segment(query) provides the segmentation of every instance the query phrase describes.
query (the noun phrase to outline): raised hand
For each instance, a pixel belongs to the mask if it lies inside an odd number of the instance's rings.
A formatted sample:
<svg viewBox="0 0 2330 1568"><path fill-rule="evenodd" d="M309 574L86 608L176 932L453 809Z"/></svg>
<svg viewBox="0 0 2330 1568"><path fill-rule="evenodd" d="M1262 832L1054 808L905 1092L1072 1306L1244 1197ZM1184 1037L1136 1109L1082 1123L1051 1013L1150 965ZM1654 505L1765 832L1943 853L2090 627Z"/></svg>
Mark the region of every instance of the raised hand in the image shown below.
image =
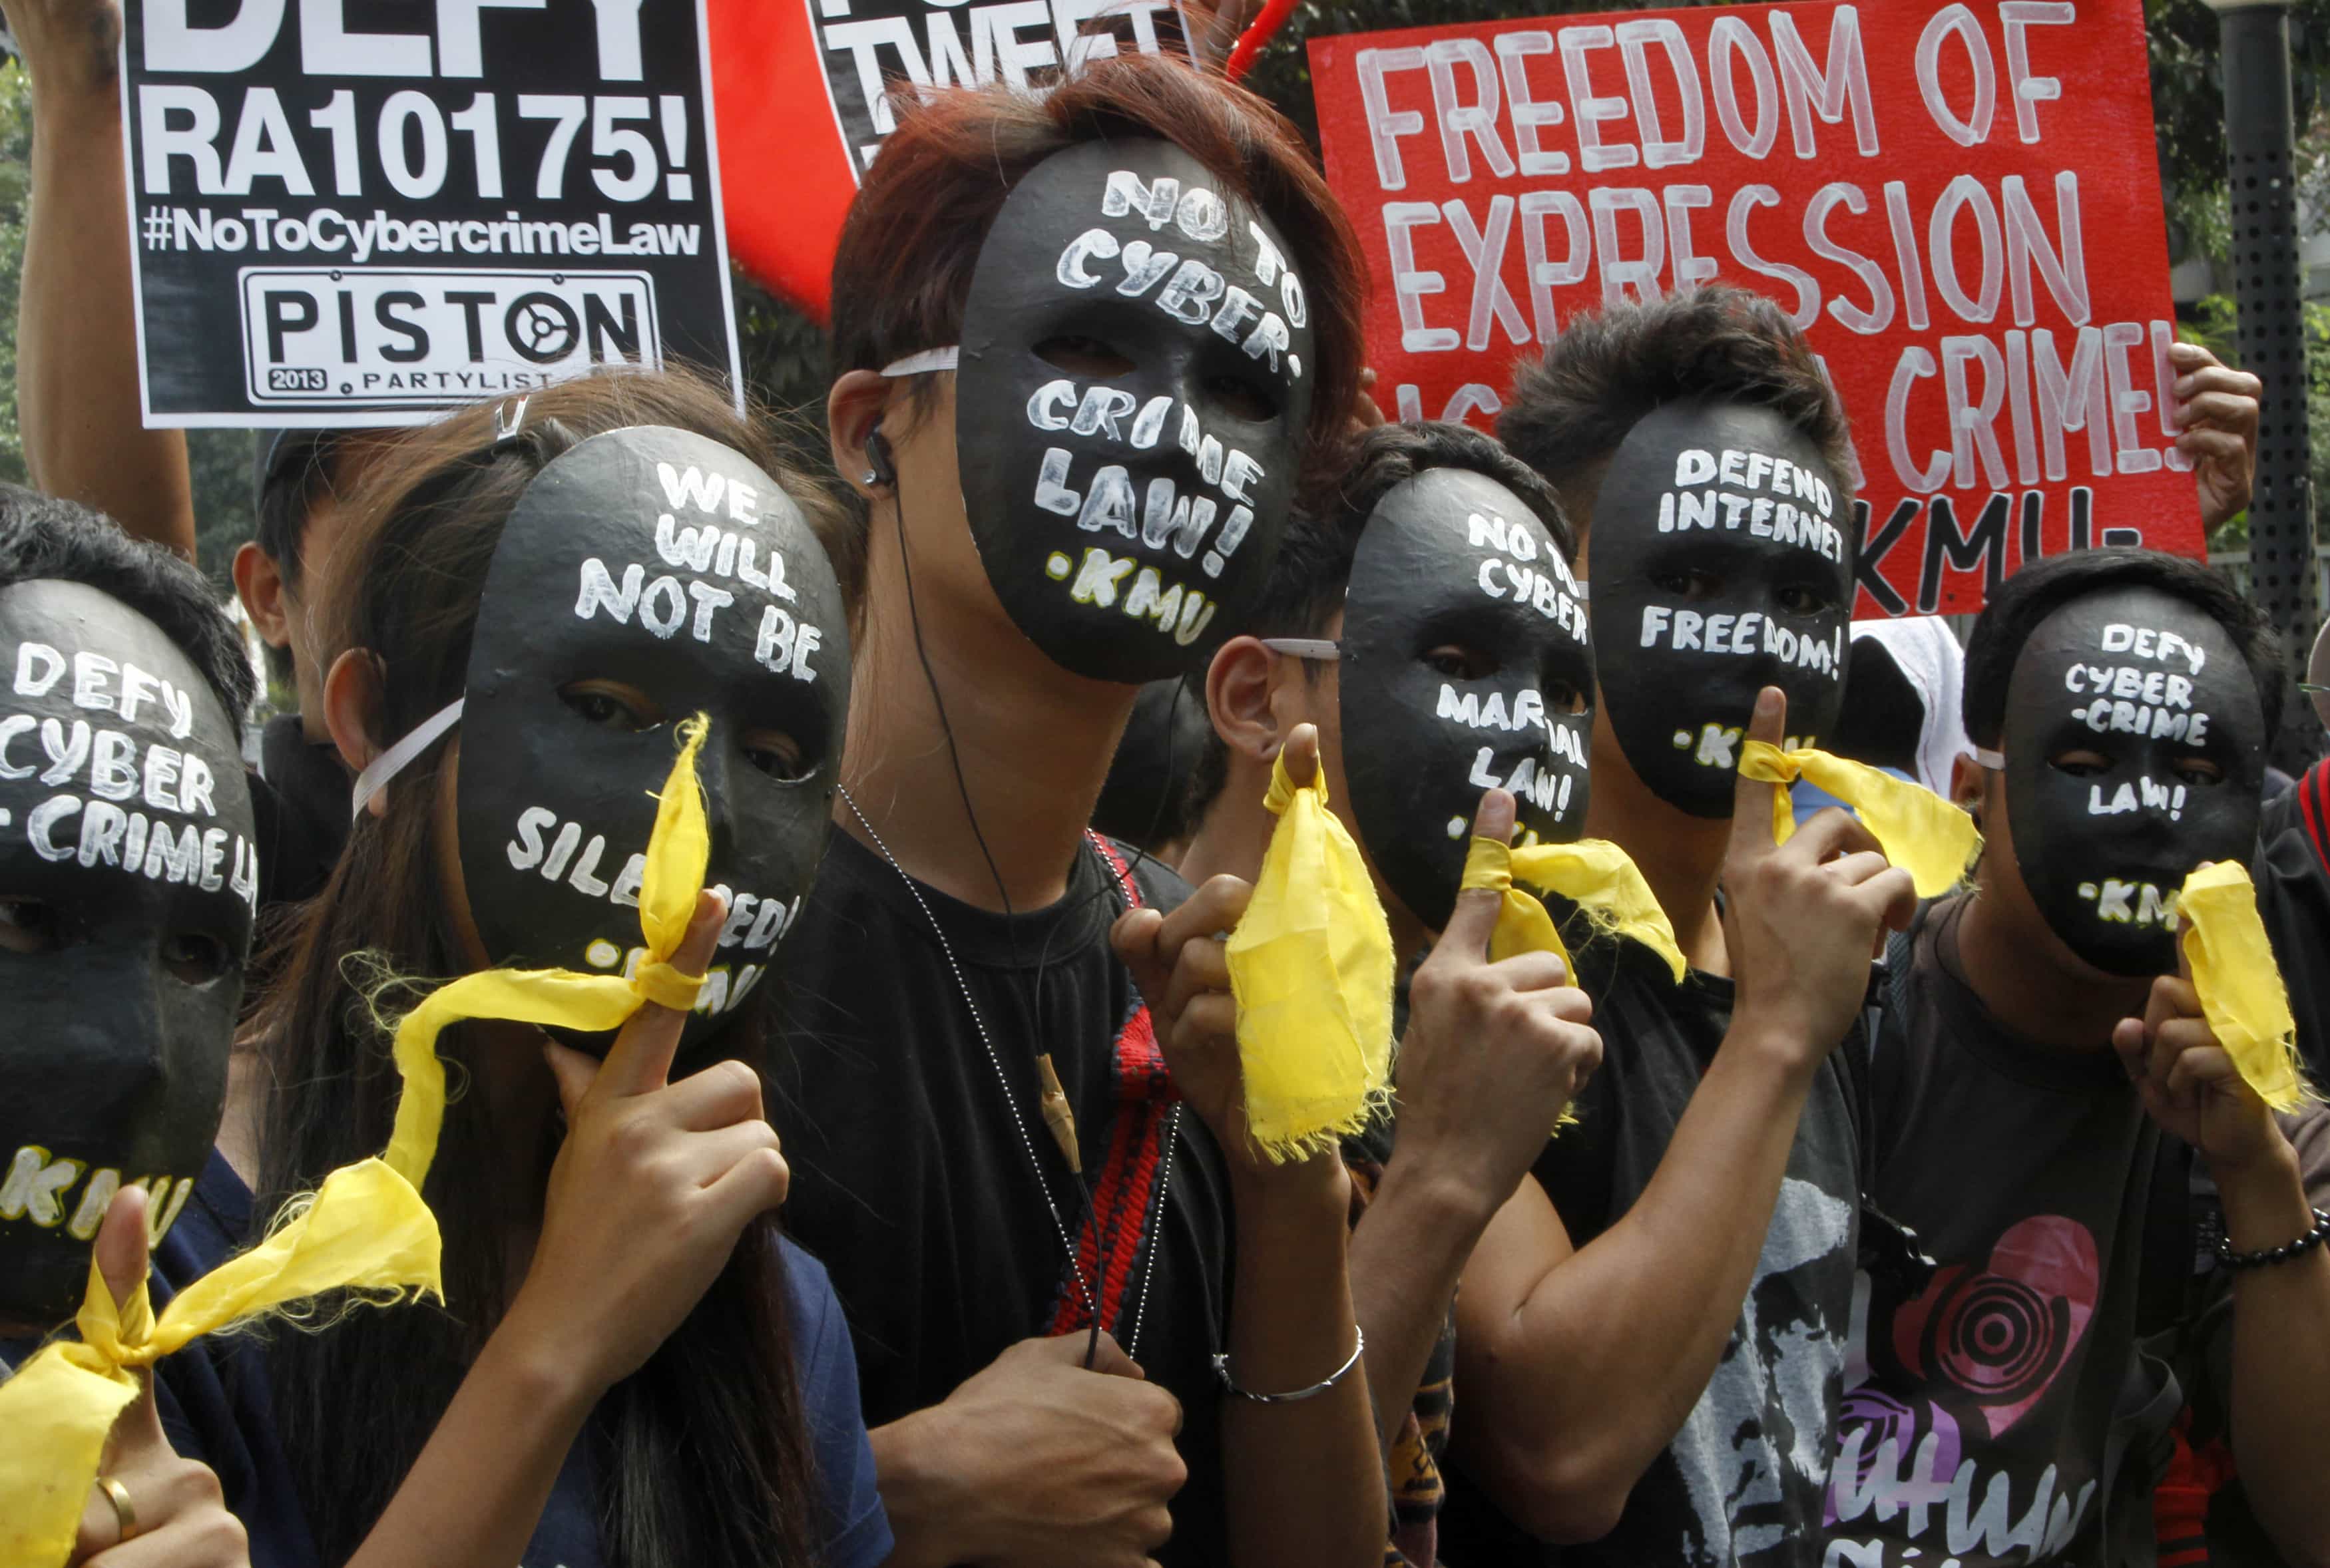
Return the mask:
<svg viewBox="0 0 2330 1568"><path fill-rule="evenodd" d="M1731 1034L1755 1038L1807 1073L1841 1044L1864 1004L1872 955L1884 930L1905 929L1917 902L1909 874L1891 866L1867 829L1841 808L1824 809L1802 825L1784 845L1776 841L1773 829L1773 785L1742 777L1738 780L1731 835L1722 878L1726 944L1737 990ZM1762 690L1747 736L1778 745L1785 733L1785 701L1777 687Z"/></svg>
<svg viewBox="0 0 2330 1568"><path fill-rule="evenodd" d="M2179 374L2174 389L2182 430L2175 439L2175 448L2193 461L2205 527L2213 528L2245 509L2251 497L2260 414L2261 383L2257 376L2224 366L2212 351L2196 344L2178 343L2169 346L2170 362Z"/></svg>
<svg viewBox="0 0 2330 1568"><path fill-rule="evenodd" d="M681 1322L721 1271L746 1224L783 1203L790 1176L775 1132L763 1116L759 1077L749 1065L734 1059L717 1063L673 1084L668 1075L682 1033L683 1014L649 1003L627 1023L602 1063L553 1043L544 1046L566 1114L567 1134L551 1172L541 1234L523 1285L505 1323L563 1346L594 1387L604 1389L636 1370ZM701 974L711 960L725 912L724 901L704 893L672 964L685 973Z"/></svg>
<svg viewBox="0 0 2330 1568"><path fill-rule="evenodd" d="M1483 1218L1508 1199L1539 1153L1563 1106L1576 1096L1601 1062L1603 1042L1590 1026L1591 1001L1570 983L1564 961L1552 953L1523 953L1492 964L1486 955L1502 899L1495 890L1461 891L1447 927L1410 985L1408 1023L1398 1062L1399 1157L1454 1184ZM1507 791L1493 789L1483 795L1473 825L1474 836L1504 841L1512 834L1516 802Z"/></svg>
<svg viewBox="0 0 2330 1568"><path fill-rule="evenodd" d="M110 98L116 90L122 19L118 0L10 0L5 17L38 98L104 94Z"/></svg>
<svg viewBox="0 0 2330 1568"><path fill-rule="evenodd" d="M2124 1018L2115 1027L2111 1042L2148 1113L2160 1127L2200 1152L2221 1177L2273 1153L2286 1141L2270 1110L2243 1078L2210 1028L2180 949L2178 975L2155 978L2143 1018Z"/></svg>
<svg viewBox="0 0 2330 1568"><path fill-rule="evenodd" d="M141 1393L116 1422L82 1519L68 1568L248 1568L248 1542L243 1526L224 1506L220 1483L212 1469L173 1450L159 1422L150 1371L140 1370ZM94 1243L99 1269L118 1307L126 1304L147 1275L147 1193L140 1187L123 1187L111 1202ZM103 1481L110 1481L128 1505L120 1508Z"/></svg>

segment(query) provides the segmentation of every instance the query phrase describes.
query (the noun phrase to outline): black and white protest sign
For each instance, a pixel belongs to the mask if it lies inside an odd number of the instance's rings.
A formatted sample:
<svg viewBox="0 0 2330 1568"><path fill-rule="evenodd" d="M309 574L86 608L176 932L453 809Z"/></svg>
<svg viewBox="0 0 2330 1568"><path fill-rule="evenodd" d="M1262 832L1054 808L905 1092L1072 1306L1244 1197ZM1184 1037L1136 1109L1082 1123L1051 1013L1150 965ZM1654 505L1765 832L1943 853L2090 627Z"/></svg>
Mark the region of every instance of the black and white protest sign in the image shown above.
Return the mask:
<svg viewBox="0 0 2330 1568"><path fill-rule="evenodd" d="M124 107L147 419L150 425L378 425L418 422L437 410L611 364L692 364L734 375L737 366L701 0L129 0L123 44Z"/></svg>

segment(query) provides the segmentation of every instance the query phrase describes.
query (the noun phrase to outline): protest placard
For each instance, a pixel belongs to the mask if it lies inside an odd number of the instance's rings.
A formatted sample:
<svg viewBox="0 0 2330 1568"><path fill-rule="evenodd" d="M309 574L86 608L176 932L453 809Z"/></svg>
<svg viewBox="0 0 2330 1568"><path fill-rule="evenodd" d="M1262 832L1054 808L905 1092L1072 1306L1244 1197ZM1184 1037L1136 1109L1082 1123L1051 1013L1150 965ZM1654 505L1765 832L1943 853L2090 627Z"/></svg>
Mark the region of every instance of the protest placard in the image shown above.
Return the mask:
<svg viewBox="0 0 2330 1568"><path fill-rule="evenodd" d="M1316 38L1309 45L1328 175L1361 233L1372 275L1368 340L1386 404L1403 417L1492 419L1519 356L1536 353L1577 313L1721 279L1771 294L1806 332L1852 420L1859 468L1861 615L1971 611L2022 561L2093 544L2141 543L2197 555L2203 544L2190 463L2173 449L2172 307L2140 0L1996 0L1927 4L1789 4L1568 17Z"/></svg>
<svg viewBox="0 0 2330 1568"><path fill-rule="evenodd" d="M783 178L736 182L726 207L740 260L754 276L821 319L827 307L832 260L847 210L872 158L896 124L891 93L999 82L1039 90L1081 61L1128 52L1186 52L1189 24L1176 0L709 0L722 142L738 165L782 169Z"/></svg>
<svg viewBox="0 0 2330 1568"><path fill-rule="evenodd" d="M194 11L187 0L129 0L121 56L146 420L152 425L403 425L481 396L516 392L605 363L689 364L734 377L737 363L701 0L601 0L552 8L547 0L437 0L427 7L371 0L250 0Z"/></svg>

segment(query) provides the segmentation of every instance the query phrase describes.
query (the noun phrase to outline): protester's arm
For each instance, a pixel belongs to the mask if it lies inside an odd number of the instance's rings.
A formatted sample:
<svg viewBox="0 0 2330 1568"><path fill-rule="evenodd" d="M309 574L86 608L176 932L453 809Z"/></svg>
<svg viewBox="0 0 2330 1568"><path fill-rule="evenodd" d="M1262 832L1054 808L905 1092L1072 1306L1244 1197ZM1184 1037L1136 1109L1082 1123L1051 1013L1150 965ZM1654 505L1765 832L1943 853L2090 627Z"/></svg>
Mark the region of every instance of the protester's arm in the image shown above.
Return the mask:
<svg viewBox="0 0 2330 1568"><path fill-rule="evenodd" d="M115 517L129 532L194 558L195 530L185 442L182 431L143 428L117 52L121 23L118 0L12 0L7 15L32 80L33 101L31 200L21 284L16 373L20 430L31 478L39 488L92 506Z"/></svg>
<svg viewBox="0 0 2330 1568"><path fill-rule="evenodd" d="M2330 1562L2330 1492L2321 1483L2330 1468L2330 1252L2320 1246L2286 1261L2233 1273L2233 1339L2230 1422L2236 1467L2258 1518L2294 1568L2318 1568ZM2149 1112L2165 1129L2193 1145L2204 1159L2222 1200L2228 1243L2236 1252L2259 1252L2302 1237L2314 1225L2297 1153L2267 1107L2246 1083L2209 1028L2190 979L2166 976L2155 982L2143 1020L2122 1020L2113 1041Z"/></svg>
<svg viewBox="0 0 2330 1568"><path fill-rule="evenodd" d="M1236 926L1252 890L1246 883L1215 877L1170 914L1135 909L1120 919L1113 938L1150 999L1162 1052L1177 1086L1220 1143L1232 1184L1236 1257L1227 1346L1228 1374L1239 1388L1281 1394L1312 1388L1338 1374L1359 1348L1348 1271L1349 1175L1333 1149L1274 1165L1248 1137L1233 1000L1223 943L1213 934ZM1232 1562L1240 1568L1348 1568L1381 1560L1388 1511L1384 1470L1364 1365L1354 1365L1326 1389L1296 1403L1265 1403L1227 1394L1223 1405L1225 1488ZM1289 741L1288 774L1301 784L1316 768L1316 731L1306 724Z"/></svg>
<svg viewBox="0 0 2330 1568"><path fill-rule="evenodd" d="M1503 1507L1537 1535L1557 1541L1595 1540L1614 1527L1636 1481L1679 1430L1715 1370L1749 1287L1803 1109L1821 1064L1849 1031L1864 997L1870 955L1880 930L1906 921L1915 901L1907 874L1889 867L1865 830L1838 810L1816 815L1783 846L1773 844L1771 786L1741 779L1725 872L1725 933L1738 992L1732 1024L1645 1190L1612 1227L1576 1252L1556 1210L1527 1184L1485 1233L1457 1296L1459 1382L1465 1413L1455 1437ZM1778 693L1766 689L1748 735L1777 743L1785 720Z"/></svg>
<svg viewBox="0 0 2330 1568"><path fill-rule="evenodd" d="M517 1296L479 1354L404 1481L353 1559L349 1568L506 1568L522 1559L567 1452L603 1392L638 1369L690 1311L725 1266L745 1226L781 1203L789 1175L761 1107L757 1078L725 1062L674 1083L667 1081L685 1015L650 1003L624 1027L602 1063L554 1044L544 1046L566 1110L567 1132L551 1172L541 1235ZM683 973L701 973L712 957L726 910L718 896L705 894L672 964Z"/></svg>
<svg viewBox="0 0 2330 1568"><path fill-rule="evenodd" d="M1369 1381L1380 1440L1388 1449L1409 1408L1469 1258L1492 1219L1515 1195L1561 1111L1601 1061L1601 1042L1587 1024L1592 1006L1555 955L1532 952L1492 964L1487 950L1502 902L1498 891L1460 892L1451 920L1409 988L1409 1020L1397 1073L1399 1117L1396 1147L1350 1242L1350 1273L1359 1321L1367 1333ZM1501 789L1484 795L1474 821L1474 836L1504 841L1513 830L1515 801Z"/></svg>
<svg viewBox="0 0 2330 1568"><path fill-rule="evenodd" d="M2224 366L2212 352L2197 344L2177 343L2170 346L2171 364L2178 376L2174 387L2180 429L2174 446L2193 463L2205 529L2213 529L2246 509L2251 498L2259 425L2261 382L2254 375Z"/></svg>

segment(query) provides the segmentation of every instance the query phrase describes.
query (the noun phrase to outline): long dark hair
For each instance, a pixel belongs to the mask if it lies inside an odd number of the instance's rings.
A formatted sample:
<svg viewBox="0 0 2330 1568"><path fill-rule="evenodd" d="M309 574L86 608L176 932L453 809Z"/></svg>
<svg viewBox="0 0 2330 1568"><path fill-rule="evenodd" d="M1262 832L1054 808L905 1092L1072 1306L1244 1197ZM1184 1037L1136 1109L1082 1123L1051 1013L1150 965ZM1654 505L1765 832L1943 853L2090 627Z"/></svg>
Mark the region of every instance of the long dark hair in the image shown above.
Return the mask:
<svg viewBox="0 0 2330 1568"><path fill-rule="evenodd" d="M738 417L725 393L687 374L605 373L534 392L516 439L496 442L492 406L473 407L398 439L367 471L350 530L335 551L320 660L362 647L381 661L380 733L393 739L461 694L485 571L505 522L534 475L571 445L606 430L649 423L690 430L736 449L772 475L828 537L837 514L829 496L784 469L762 420ZM612 1568L789 1568L815 1562L824 1524L796 1387L784 1275L773 1215L747 1227L719 1278L645 1365L606 1393L583 1440L599 1444L601 1546ZM478 1038L458 1026L440 1039L452 1092L425 1195L442 1229L445 1304L359 1310L320 1332L278 1331L267 1352L282 1445L325 1563L350 1558L397 1491L501 1314L510 1282L502 1238L537 1214L542 1186L517 1192L495 1178L506 1143L484 1093L464 1093ZM374 976L447 978L469 968L448 921L435 811L450 748L438 745L401 773L384 817L360 815L329 883L285 936L276 985L256 1016L275 1074L261 1158L262 1214L386 1144L398 1091L386 1035L365 997ZM764 1068L761 1015L734 1024L739 1056Z"/></svg>

